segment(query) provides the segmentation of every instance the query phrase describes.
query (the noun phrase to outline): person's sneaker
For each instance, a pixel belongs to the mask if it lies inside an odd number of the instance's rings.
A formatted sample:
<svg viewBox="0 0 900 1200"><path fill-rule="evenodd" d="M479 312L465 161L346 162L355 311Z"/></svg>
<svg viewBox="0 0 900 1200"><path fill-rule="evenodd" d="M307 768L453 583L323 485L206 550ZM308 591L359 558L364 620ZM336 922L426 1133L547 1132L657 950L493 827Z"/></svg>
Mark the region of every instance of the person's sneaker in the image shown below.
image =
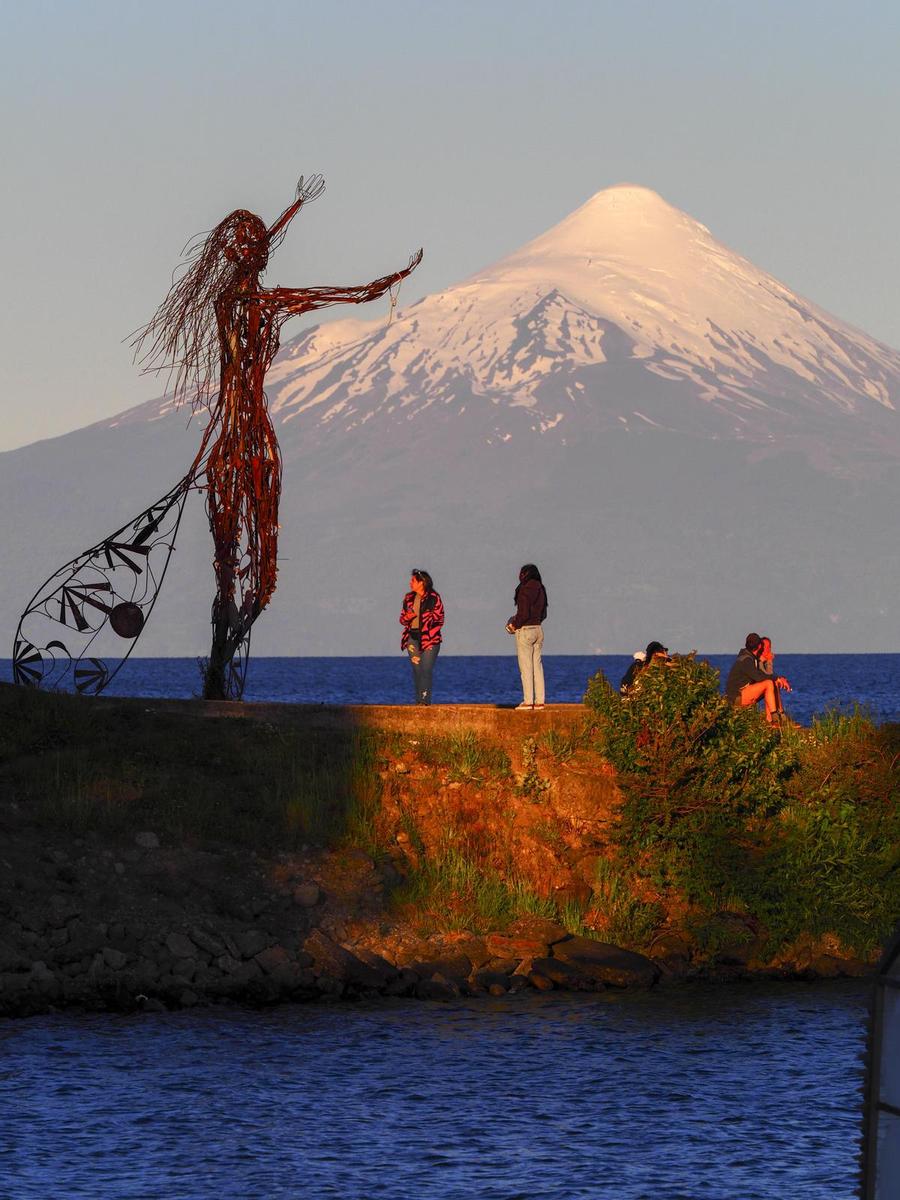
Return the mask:
<svg viewBox="0 0 900 1200"><path fill-rule="evenodd" d="M534 706L528 703L522 702L516 706L517 710L532 710Z"/></svg>
<svg viewBox="0 0 900 1200"><path fill-rule="evenodd" d="M535 711L542 710L544 709L545 705L543 704L534 704L533 708Z"/></svg>

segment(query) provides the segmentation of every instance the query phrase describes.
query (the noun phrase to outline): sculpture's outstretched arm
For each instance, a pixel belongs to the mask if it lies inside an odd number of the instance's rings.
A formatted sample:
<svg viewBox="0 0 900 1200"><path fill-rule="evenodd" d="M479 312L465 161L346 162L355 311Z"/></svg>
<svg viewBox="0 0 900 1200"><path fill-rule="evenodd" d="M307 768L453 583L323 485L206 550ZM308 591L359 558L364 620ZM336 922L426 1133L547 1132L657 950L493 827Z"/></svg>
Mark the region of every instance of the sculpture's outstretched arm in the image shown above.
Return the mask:
<svg viewBox="0 0 900 1200"><path fill-rule="evenodd" d="M352 303L356 304L368 302L379 297L412 273L422 260L423 253L421 249L410 258L408 266L402 270L375 280L367 284L347 287L315 287L299 289L285 288L266 289L243 295L242 299L258 303L275 313L285 316L295 315L336 304Z"/></svg>

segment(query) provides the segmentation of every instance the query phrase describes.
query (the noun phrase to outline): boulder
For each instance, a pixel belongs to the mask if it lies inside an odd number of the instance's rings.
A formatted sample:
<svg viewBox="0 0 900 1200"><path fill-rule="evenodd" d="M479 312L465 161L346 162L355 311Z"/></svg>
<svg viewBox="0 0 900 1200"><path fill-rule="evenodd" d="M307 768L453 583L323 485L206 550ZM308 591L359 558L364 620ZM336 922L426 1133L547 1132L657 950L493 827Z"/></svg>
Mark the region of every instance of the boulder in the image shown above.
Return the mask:
<svg viewBox="0 0 900 1200"><path fill-rule="evenodd" d="M279 968L291 962L291 957L288 951L280 944L267 948L254 956L254 960L266 974L271 975Z"/></svg>
<svg viewBox="0 0 900 1200"><path fill-rule="evenodd" d="M323 997L337 999L343 995L344 991L344 983L340 980L328 974L324 973L317 976L315 982L316 991Z"/></svg>
<svg viewBox="0 0 900 1200"><path fill-rule="evenodd" d="M759 940L752 920L743 914L727 911L719 911L709 918L709 929L714 932L715 953L710 956L717 965L728 966L745 966L757 953L759 946Z"/></svg>
<svg viewBox="0 0 900 1200"><path fill-rule="evenodd" d="M240 963L236 969L229 976L230 980L239 988L261 981L263 977L263 971L254 960Z"/></svg>
<svg viewBox="0 0 900 1200"><path fill-rule="evenodd" d="M269 942L268 935L257 929L242 930L233 936L233 941L241 956L247 959L251 959L267 948Z"/></svg>
<svg viewBox="0 0 900 1200"><path fill-rule="evenodd" d="M312 908L319 902L321 895L320 889L316 883L312 882L308 882L298 885L293 892L293 899L294 903L303 908Z"/></svg>
<svg viewBox="0 0 900 1200"><path fill-rule="evenodd" d="M841 971L844 976L854 978L862 978L874 973L874 965L870 965L858 958L843 958L841 961Z"/></svg>
<svg viewBox="0 0 900 1200"><path fill-rule="evenodd" d="M139 1011L147 1013L164 1013L168 1011L164 1003L155 997L143 996L138 997L139 1005Z"/></svg>
<svg viewBox="0 0 900 1200"><path fill-rule="evenodd" d="M128 960L128 956L124 953L112 947L108 946L102 950L103 957L106 964L111 970L121 970L126 964Z"/></svg>
<svg viewBox="0 0 900 1200"><path fill-rule="evenodd" d="M136 980L143 986L150 986L158 979L160 972L157 963L149 958L142 957L137 960L132 969L133 974Z"/></svg>
<svg viewBox="0 0 900 1200"><path fill-rule="evenodd" d="M31 985L31 978L29 974L17 972L0 973L0 1013L5 1015L16 1016L23 1012L25 999Z"/></svg>
<svg viewBox="0 0 900 1200"><path fill-rule="evenodd" d="M39 933L43 932L47 925L47 919L45 913L41 910L36 908L20 910L18 917L18 922L22 926L23 930L34 933Z"/></svg>
<svg viewBox="0 0 900 1200"><path fill-rule="evenodd" d="M459 994L459 988L445 978L440 977L421 980L416 986L415 993L419 999L428 1000L447 1000L456 998Z"/></svg>
<svg viewBox="0 0 900 1200"><path fill-rule="evenodd" d="M68 925L69 933L68 941L57 951L56 957L63 962L73 962L101 951L105 944L105 935L96 927L89 926L81 920L75 920Z"/></svg>
<svg viewBox="0 0 900 1200"><path fill-rule="evenodd" d="M843 973L843 963L838 957L827 954L821 954L814 958L810 965L810 969L816 978L832 979L840 977Z"/></svg>
<svg viewBox="0 0 900 1200"><path fill-rule="evenodd" d="M199 968L199 964L197 958L176 958L172 966L172 973L178 977L187 981L193 980Z"/></svg>
<svg viewBox="0 0 900 1200"><path fill-rule="evenodd" d="M414 994L419 979L415 972L407 968L401 968L395 978L383 989L385 994L391 996L406 996Z"/></svg>
<svg viewBox="0 0 900 1200"><path fill-rule="evenodd" d="M571 936L567 930L557 922L545 917L526 915L515 920L510 926L508 932L513 935L537 940L549 946L567 939Z"/></svg>
<svg viewBox="0 0 900 1200"><path fill-rule="evenodd" d="M693 946L685 934L674 930L663 933L655 939L652 951L652 960L661 970L661 981L670 982L685 978L690 974L693 954Z"/></svg>
<svg viewBox="0 0 900 1200"><path fill-rule="evenodd" d="M175 958L196 958L198 948L192 940L181 932L171 932L166 936L165 943L168 949Z"/></svg>
<svg viewBox="0 0 900 1200"><path fill-rule="evenodd" d="M433 957L442 959L462 955L469 958L474 968L481 968L492 956L487 950L484 939L467 933L456 933L434 936L429 939L429 944L435 949L431 952L421 953L412 956L427 961Z"/></svg>
<svg viewBox="0 0 900 1200"><path fill-rule="evenodd" d="M573 937L554 946L552 957L569 964L588 977L614 987L651 987L659 977L659 968L650 960L642 955L608 944L581 937Z"/></svg>
<svg viewBox="0 0 900 1200"><path fill-rule="evenodd" d="M72 919L80 914L80 906L67 897L55 892L48 900L47 922L51 928L58 929L64 926Z"/></svg>
<svg viewBox="0 0 900 1200"><path fill-rule="evenodd" d="M329 938L320 930L314 930L305 941L304 950L312 957L315 969L320 976L328 976L344 985L349 985L359 988L380 989L389 981L384 974Z"/></svg>
<svg viewBox="0 0 900 1200"><path fill-rule="evenodd" d="M429 960L418 960L405 964L423 980L427 980L439 975L458 984L466 981L472 972L472 963L467 955L453 955Z"/></svg>
<svg viewBox="0 0 900 1200"><path fill-rule="evenodd" d="M504 994L509 987L509 975L499 971L492 970L488 968L483 968L473 973L472 982L477 986L486 989L489 991L495 986L501 987Z"/></svg>
<svg viewBox="0 0 900 1200"><path fill-rule="evenodd" d="M549 952L549 944L537 938L520 935L511 935L489 934L485 940L486 947L492 957L498 959L522 959L547 956Z"/></svg>
<svg viewBox="0 0 900 1200"><path fill-rule="evenodd" d="M0 941L0 974L24 969L28 966L28 961L25 956L17 947L6 941Z"/></svg>
<svg viewBox="0 0 900 1200"><path fill-rule="evenodd" d="M539 978L563 990L576 991L593 991L602 990L603 984L583 972L576 966L557 958L549 957L532 960L528 974L528 980L534 986L544 990L550 990L536 980Z"/></svg>
<svg viewBox="0 0 900 1200"><path fill-rule="evenodd" d="M555 984L547 977L535 971L528 975L528 980L537 990L544 991L552 990Z"/></svg>
<svg viewBox="0 0 900 1200"><path fill-rule="evenodd" d="M57 977L44 961L39 960L31 964L30 981L35 990L44 998L52 1000L57 998L61 991L61 983Z"/></svg>
<svg viewBox="0 0 900 1200"><path fill-rule="evenodd" d="M391 982L399 976L399 970L380 955L366 948L356 948L353 952L359 959L383 975L386 982Z"/></svg>
<svg viewBox="0 0 900 1200"><path fill-rule="evenodd" d="M190 934L190 940L194 942L199 948L214 958L218 957L225 953L225 946L222 940L197 927L192 927Z"/></svg>
<svg viewBox="0 0 900 1200"><path fill-rule="evenodd" d="M316 989L316 978L314 972L308 968L301 967L293 962L288 962L274 969L270 978L283 994L293 997L312 995Z"/></svg>
<svg viewBox="0 0 900 1200"><path fill-rule="evenodd" d="M516 972L523 960L519 958L496 958L488 961L484 966L488 970L510 976Z"/></svg>

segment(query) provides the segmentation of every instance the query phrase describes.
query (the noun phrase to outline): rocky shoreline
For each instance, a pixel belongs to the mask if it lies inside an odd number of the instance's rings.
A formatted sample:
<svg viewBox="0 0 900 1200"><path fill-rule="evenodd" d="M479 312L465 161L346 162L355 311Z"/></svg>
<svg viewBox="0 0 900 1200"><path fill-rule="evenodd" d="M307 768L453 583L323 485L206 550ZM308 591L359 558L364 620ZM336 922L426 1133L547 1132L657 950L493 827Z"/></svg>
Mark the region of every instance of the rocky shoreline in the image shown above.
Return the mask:
<svg viewBox="0 0 900 1200"><path fill-rule="evenodd" d="M548 918L522 916L505 930L478 936L461 932L423 937L384 910L384 893L392 882L389 865L380 867L360 850L312 851L267 858L227 846L199 849L165 847L154 832L139 832L127 843L105 844L94 835L71 840L37 831L24 819L0 855L0 1016L20 1017L63 1010L151 1012L218 1004L252 1005L383 996L449 1001L459 996L498 996L530 990L599 991L608 988L646 988L686 979L816 978L866 974L867 965L810 942L776 964L754 961L745 937L720 951L714 962L696 963L690 945L673 934L659 940L648 956L573 934Z"/></svg>

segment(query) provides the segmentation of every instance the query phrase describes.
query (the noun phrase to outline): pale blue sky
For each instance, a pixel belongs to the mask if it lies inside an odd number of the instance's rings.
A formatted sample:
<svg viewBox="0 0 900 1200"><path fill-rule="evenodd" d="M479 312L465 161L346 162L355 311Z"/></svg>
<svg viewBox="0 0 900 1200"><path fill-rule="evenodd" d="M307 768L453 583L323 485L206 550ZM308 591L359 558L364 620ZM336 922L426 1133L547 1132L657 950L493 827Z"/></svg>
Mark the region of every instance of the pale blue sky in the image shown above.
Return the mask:
<svg viewBox="0 0 900 1200"><path fill-rule="evenodd" d="M602 187L627 180L648 186L710 227L721 240L835 314L900 348L898 117L900 113L900 5L826 0L637 2L519 0L367 3L96 0L0 0L4 36L0 56L3 179L0 224L4 278L0 365L0 450L60 433L122 410L159 392L153 381L139 378L121 339L150 316L165 292L182 243L235 207L249 207L270 220L290 200L297 174L325 173L327 194L297 220L267 276L269 283L358 283L397 266L421 243L427 259L403 293L403 304L457 281L548 228Z"/></svg>

